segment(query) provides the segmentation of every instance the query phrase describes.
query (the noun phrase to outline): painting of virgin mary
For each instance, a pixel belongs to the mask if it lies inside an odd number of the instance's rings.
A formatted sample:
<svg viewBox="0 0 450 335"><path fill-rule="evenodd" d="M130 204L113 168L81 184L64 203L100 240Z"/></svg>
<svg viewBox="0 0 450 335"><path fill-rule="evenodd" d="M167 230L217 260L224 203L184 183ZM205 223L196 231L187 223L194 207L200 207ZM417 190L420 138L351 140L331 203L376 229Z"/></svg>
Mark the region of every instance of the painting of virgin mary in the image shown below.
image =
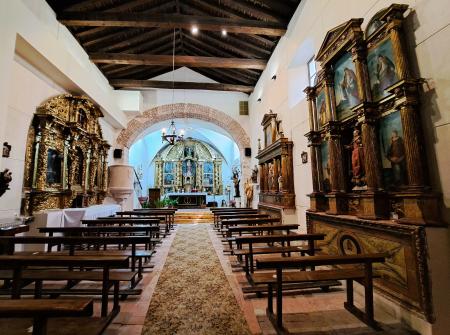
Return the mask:
<svg viewBox="0 0 450 335"><path fill-rule="evenodd" d="M336 97L336 110L338 119L341 120L351 115L351 108L360 103L360 99L358 90L357 79L355 72L355 68L350 53L347 53L336 62L334 70L335 95Z"/></svg>
<svg viewBox="0 0 450 335"><path fill-rule="evenodd" d="M396 83L398 79L396 72L396 68L393 59L394 59L391 41L388 39L380 44L379 46L369 51L368 56L368 63L369 75L373 100L376 101L388 95L386 89Z"/></svg>

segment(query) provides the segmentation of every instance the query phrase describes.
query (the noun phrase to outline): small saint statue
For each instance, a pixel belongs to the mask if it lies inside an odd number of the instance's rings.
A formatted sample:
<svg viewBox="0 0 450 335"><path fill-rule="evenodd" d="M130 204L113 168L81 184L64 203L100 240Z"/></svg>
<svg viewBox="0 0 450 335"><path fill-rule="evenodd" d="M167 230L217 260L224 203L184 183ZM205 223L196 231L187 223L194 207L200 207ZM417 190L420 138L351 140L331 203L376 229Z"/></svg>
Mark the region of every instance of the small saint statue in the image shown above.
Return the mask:
<svg viewBox="0 0 450 335"><path fill-rule="evenodd" d="M236 167L233 171L233 177L232 177L234 185L235 191L235 195L233 196L237 198L240 197L239 183L240 185L239 171Z"/></svg>
<svg viewBox="0 0 450 335"><path fill-rule="evenodd" d="M251 180L252 178L252 183L257 183L258 167L256 164L252 170L252 175Z"/></svg>
<svg viewBox="0 0 450 335"><path fill-rule="evenodd" d="M279 192L283 192L284 184L284 179L281 173L278 178L278 182Z"/></svg>
<svg viewBox="0 0 450 335"><path fill-rule="evenodd" d="M252 207L253 195L253 186L250 180L248 178L247 180L244 187L246 196L246 207L250 208Z"/></svg>
<svg viewBox="0 0 450 335"><path fill-rule="evenodd" d="M352 183L354 184L356 188L362 187L364 183L364 176L365 172L364 161L364 153L362 141L362 138L358 129L354 129L352 142L345 147L351 150L352 179Z"/></svg>
<svg viewBox="0 0 450 335"><path fill-rule="evenodd" d="M275 182L274 177L275 179L274 172L274 165L273 163L269 163L268 168L268 181L269 191L272 191L274 187L275 184L273 183Z"/></svg>

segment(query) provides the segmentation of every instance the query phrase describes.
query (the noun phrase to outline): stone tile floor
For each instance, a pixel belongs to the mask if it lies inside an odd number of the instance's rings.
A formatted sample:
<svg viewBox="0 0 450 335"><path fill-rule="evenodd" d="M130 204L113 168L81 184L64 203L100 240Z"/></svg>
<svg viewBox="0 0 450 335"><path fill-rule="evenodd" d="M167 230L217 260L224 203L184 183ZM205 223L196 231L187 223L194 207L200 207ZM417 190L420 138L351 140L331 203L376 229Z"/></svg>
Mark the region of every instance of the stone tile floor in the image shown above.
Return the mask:
<svg viewBox="0 0 450 335"><path fill-rule="evenodd" d="M409 334L406 330L401 329L389 315L376 311L376 319L384 324L384 332L375 332L366 326L343 308L345 297L344 286L325 294L314 290L303 294L288 296L283 297L283 304L284 312L283 317L286 327L291 333L304 335L335 334ZM142 329L150 300L153 293L171 245L175 236L176 230L158 247L156 255L152 260L155 266L152 271L145 273L144 278L137 286L143 289L143 294L137 298L129 297L125 301L121 301L121 311L103 334L108 335L141 335ZM272 335L277 334L265 314L267 298L245 298L241 289L241 283L247 282L242 272L234 272L230 263L235 260L224 254L222 243L214 230L210 229L209 234L231 288L245 316L252 334ZM95 315L99 315L98 309ZM97 309L101 305L97 304Z"/></svg>

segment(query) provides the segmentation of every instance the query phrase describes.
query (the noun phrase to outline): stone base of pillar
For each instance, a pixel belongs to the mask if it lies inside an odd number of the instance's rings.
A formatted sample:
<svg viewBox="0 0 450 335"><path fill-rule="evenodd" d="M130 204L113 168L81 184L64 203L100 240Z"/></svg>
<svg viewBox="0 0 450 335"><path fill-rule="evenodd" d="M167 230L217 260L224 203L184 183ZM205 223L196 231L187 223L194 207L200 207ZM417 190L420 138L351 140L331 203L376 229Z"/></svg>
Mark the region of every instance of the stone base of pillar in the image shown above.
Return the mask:
<svg viewBox="0 0 450 335"><path fill-rule="evenodd" d="M336 215L347 214L348 212L348 199L345 194L346 193L335 192L331 192L333 193L330 193L325 196L328 200L328 208L325 213L332 215Z"/></svg>
<svg viewBox="0 0 450 335"><path fill-rule="evenodd" d="M442 219L440 211L442 200L441 195L436 193L418 193L414 194L402 194L401 207L402 212L399 216L399 222L404 223L420 225L437 226L442 226L447 224Z"/></svg>
<svg viewBox="0 0 450 335"><path fill-rule="evenodd" d="M310 199L310 207L307 211L316 212L323 212L327 210L328 208L327 202L324 194L320 192L314 192L308 195Z"/></svg>
<svg viewBox="0 0 450 335"><path fill-rule="evenodd" d="M359 199L360 199L357 215L358 218L365 219L374 220L378 219L389 218L389 204L387 196L384 192L366 192L361 194Z"/></svg>

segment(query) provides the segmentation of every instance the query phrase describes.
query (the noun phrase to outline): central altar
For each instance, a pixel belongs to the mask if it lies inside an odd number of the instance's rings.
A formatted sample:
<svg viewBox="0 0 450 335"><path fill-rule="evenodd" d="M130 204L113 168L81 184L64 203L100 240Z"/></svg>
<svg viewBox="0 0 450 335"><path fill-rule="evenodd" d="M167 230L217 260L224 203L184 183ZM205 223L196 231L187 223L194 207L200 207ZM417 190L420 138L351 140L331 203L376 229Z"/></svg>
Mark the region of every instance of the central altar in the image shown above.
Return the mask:
<svg viewBox="0 0 450 335"><path fill-rule="evenodd" d="M207 192L183 192L181 193L171 193L165 194L172 200L178 200L177 208L200 208L202 205L206 205L207 196Z"/></svg>
<svg viewBox="0 0 450 335"><path fill-rule="evenodd" d="M218 150L208 143L190 138L187 139L174 145L168 145L164 147L157 153L153 162L155 166L155 178L154 183L155 187L160 189L163 196L175 193L179 199L180 205L183 200L190 201L202 199L206 202L205 194L218 195L223 194L222 175L222 163L224 158Z"/></svg>

